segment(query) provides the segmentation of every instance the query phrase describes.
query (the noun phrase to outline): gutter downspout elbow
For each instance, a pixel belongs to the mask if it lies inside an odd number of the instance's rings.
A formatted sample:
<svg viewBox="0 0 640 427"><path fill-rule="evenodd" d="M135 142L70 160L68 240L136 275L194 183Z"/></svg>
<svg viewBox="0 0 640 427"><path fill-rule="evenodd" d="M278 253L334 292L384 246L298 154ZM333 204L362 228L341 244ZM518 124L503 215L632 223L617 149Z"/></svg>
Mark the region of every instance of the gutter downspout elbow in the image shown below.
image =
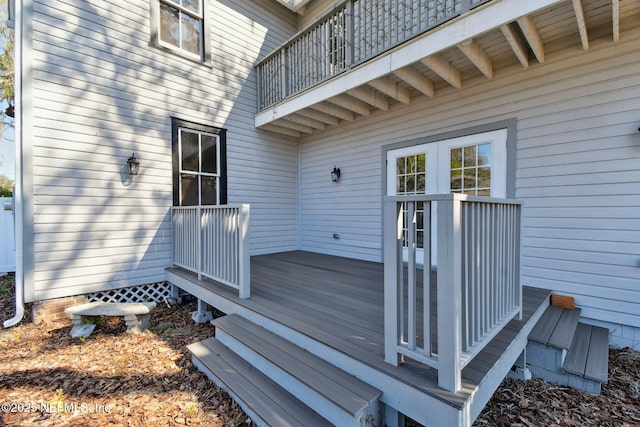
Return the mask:
<svg viewBox="0 0 640 427"><path fill-rule="evenodd" d="M3 328L8 328L17 325L23 318L25 313L24 300L22 281L16 273L15 280L15 301L16 313L14 317L5 321L3 324Z"/></svg>

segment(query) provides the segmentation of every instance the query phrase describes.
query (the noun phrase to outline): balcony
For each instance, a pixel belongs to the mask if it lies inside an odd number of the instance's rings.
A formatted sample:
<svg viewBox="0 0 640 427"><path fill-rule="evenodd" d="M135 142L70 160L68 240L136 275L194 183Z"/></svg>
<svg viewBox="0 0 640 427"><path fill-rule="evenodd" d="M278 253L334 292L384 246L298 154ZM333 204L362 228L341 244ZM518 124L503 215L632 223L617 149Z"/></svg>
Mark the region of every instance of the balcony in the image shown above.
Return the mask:
<svg viewBox="0 0 640 427"><path fill-rule="evenodd" d="M417 97L435 98L442 94L472 86L544 64L547 46L553 46L554 53L570 50L588 50L593 44L615 42L627 31L632 31L640 12L636 3L625 0L533 0L525 2L512 0L411 0L369 2L364 0L347 0L260 61L256 66L258 81L258 113L255 119L256 127L297 137L314 133L368 116L379 111L388 111L410 103Z"/></svg>

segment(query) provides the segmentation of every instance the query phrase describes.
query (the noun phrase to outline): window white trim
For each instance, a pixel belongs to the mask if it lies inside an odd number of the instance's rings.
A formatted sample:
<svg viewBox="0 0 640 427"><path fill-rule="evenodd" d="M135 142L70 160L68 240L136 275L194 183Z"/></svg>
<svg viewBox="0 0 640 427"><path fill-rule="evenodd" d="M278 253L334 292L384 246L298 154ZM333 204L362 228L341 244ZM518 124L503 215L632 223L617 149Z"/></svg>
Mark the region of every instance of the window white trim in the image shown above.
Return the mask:
<svg viewBox="0 0 640 427"><path fill-rule="evenodd" d="M220 161L221 157L220 136L216 134L194 130L184 127L178 127L178 134L179 178L183 175L192 175L197 177L198 183L198 206L202 206L202 186L201 177L216 177L216 205L220 205L220 193L221 163ZM182 169L182 133L184 132L198 135L198 171L196 172ZM216 153L216 173L202 172L202 135L213 137L215 141ZM179 194L179 199L182 203L183 198L182 191L182 185L180 184L178 188Z"/></svg>
<svg viewBox="0 0 640 427"><path fill-rule="evenodd" d="M150 13L151 45L183 57L190 60L210 66L211 62L211 42L210 27L207 22L207 18L210 16L208 0L200 0L200 12L197 13L185 8L173 0L150 0ZM161 23L160 3L164 3L181 11L186 14L201 21L202 29L201 39L199 40L200 50L200 54L195 54L187 50L162 40L160 35L161 27Z"/></svg>

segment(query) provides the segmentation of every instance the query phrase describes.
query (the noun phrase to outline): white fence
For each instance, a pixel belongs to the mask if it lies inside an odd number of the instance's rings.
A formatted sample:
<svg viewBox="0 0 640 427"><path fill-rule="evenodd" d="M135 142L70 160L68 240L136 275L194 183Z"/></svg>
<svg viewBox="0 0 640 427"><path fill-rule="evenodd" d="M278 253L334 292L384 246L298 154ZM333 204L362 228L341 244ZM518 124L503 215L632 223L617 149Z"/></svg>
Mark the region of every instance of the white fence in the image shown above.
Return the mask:
<svg viewBox="0 0 640 427"><path fill-rule="evenodd" d="M250 212L248 204L236 205L207 206L197 207L174 207L172 211L173 255L173 261L174 265L190 270L198 274L198 278L207 277L238 289L240 298L246 298L250 296L250 261L248 243L248 237Z"/></svg>
<svg viewBox="0 0 640 427"><path fill-rule="evenodd" d="M15 234L14 207L12 198L0 198L0 273L13 272L15 271L16 264L15 257Z"/></svg>
<svg viewBox="0 0 640 427"><path fill-rule="evenodd" d="M440 195L387 197L385 204L384 246L385 254L385 360L396 365L406 356L438 369L438 384L449 391L459 391L461 371L511 319L522 313L522 289L520 278L521 204L517 201L452 194ZM432 250L437 252L437 274L431 274L430 264ZM416 236L418 227L424 230L423 248L419 248ZM416 262L418 250L424 250L425 267ZM437 230L435 238L430 236L432 230ZM403 252L408 253L405 267Z"/></svg>

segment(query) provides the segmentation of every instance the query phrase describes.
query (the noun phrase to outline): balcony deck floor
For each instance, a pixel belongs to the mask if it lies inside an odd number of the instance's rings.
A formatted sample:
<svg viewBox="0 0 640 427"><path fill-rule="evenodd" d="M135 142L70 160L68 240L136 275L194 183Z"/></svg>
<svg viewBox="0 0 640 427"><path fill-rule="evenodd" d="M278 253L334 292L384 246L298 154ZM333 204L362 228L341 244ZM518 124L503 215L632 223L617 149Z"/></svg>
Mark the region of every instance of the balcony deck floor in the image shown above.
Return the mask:
<svg viewBox="0 0 640 427"><path fill-rule="evenodd" d="M467 399L493 365L535 312L548 301L549 291L524 286L523 320L512 320L502 332L463 370L462 389L459 393L450 393L437 387L437 371L418 363L406 363L396 368L384 361L383 264L300 251L265 255L251 257L251 297L247 299L237 298L237 290L208 279L198 281L194 273L171 267L170 272L190 281L217 295L295 330L351 357L448 403L456 407L462 407Z"/></svg>

